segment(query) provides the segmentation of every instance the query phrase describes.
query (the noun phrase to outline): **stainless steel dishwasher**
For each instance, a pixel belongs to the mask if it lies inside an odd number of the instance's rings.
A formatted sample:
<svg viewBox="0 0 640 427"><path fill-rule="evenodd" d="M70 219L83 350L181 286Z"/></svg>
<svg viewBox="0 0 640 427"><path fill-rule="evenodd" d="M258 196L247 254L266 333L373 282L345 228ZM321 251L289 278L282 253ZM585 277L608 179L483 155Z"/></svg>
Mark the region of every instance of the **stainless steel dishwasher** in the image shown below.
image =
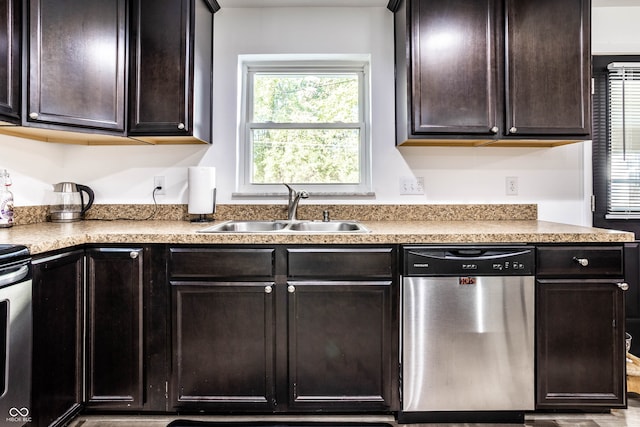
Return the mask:
<svg viewBox="0 0 640 427"><path fill-rule="evenodd" d="M402 311L401 347L402 351L402 403L398 418L399 423L429 422L524 422L524 411L534 409L535 398L534 357L534 248L530 246L461 246L446 247L408 246L403 247Z"/></svg>

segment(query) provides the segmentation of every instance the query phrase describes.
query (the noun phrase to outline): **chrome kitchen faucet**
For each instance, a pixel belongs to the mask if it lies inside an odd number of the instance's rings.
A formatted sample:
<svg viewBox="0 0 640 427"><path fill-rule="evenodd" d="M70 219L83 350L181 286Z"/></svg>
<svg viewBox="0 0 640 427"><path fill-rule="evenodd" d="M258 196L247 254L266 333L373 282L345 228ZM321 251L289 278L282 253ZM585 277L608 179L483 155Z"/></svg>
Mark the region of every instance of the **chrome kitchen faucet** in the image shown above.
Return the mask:
<svg viewBox="0 0 640 427"><path fill-rule="evenodd" d="M297 209L299 202L301 198L305 199L309 197L309 193L305 190L297 191L287 184L283 184L288 188L288 220L297 220Z"/></svg>

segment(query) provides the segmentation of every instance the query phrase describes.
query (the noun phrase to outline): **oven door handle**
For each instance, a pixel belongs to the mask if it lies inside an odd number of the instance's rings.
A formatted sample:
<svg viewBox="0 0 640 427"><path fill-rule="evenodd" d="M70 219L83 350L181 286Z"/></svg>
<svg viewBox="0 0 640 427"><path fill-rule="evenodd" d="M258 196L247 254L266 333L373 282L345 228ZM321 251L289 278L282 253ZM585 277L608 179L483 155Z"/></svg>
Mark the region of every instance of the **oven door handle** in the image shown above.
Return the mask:
<svg viewBox="0 0 640 427"><path fill-rule="evenodd" d="M28 276L29 270L29 265L24 265L10 272L0 274L0 287L19 282L24 278Z"/></svg>

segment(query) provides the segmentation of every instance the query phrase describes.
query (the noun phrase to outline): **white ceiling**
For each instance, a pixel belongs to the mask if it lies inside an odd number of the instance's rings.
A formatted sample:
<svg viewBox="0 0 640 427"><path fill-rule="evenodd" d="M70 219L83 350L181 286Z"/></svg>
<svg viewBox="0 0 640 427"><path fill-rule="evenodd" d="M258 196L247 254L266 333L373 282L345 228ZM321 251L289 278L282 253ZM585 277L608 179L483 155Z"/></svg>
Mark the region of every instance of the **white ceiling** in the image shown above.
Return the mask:
<svg viewBox="0 0 640 427"><path fill-rule="evenodd" d="M388 4L388 0L217 0L221 7L226 8L263 7L309 7L313 6L318 7L383 7ZM592 0L592 7L630 7L635 6L640 7L640 0Z"/></svg>
<svg viewBox="0 0 640 427"><path fill-rule="evenodd" d="M217 0L219 4L222 8L266 7L307 7L311 6L320 7L382 7L388 5L388 0Z"/></svg>
<svg viewBox="0 0 640 427"><path fill-rule="evenodd" d="M592 0L592 7L621 7L640 6L640 0Z"/></svg>

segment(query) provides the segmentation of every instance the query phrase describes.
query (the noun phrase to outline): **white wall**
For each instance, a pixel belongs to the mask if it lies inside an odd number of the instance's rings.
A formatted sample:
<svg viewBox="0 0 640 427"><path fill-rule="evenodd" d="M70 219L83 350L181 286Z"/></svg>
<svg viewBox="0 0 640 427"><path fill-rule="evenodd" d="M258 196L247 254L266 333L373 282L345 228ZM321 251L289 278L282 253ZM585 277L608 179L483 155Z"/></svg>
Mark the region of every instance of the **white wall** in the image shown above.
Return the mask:
<svg viewBox="0 0 640 427"><path fill-rule="evenodd" d="M223 8L215 16L214 140L211 146L188 146L94 147L50 144L0 136L0 167L8 168L12 175L16 206L47 204L51 184L66 179L91 186L96 193L96 203L150 203L154 175L166 176L167 195L158 197L159 203L186 203L186 168L195 164L217 167L218 203L273 203L275 199L265 200L232 199L235 174L237 54L262 53L369 53L372 59L373 157L375 199L334 200L338 203L538 203L540 219L586 225L591 223L587 200L591 192L590 142L548 149L512 148L486 148L394 147L393 15L383 7L341 8ZM629 16L629 9L635 13L639 8L602 8L594 14L594 47L615 45L640 51L640 46L624 46L610 37L619 27L616 20ZM424 196L399 195L399 177L424 176L426 192ZM520 194L511 197L505 194L506 176L518 176ZM625 25L638 32L631 18Z"/></svg>
<svg viewBox="0 0 640 427"><path fill-rule="evenodd" d="M636 1L638 5L634 7L610 6L594 8L592 14L592 50L593 54L640 54L640 27L637 22L640 22L640 2ZM616 2L611 2L611 4L616 4Z"/></svg>

